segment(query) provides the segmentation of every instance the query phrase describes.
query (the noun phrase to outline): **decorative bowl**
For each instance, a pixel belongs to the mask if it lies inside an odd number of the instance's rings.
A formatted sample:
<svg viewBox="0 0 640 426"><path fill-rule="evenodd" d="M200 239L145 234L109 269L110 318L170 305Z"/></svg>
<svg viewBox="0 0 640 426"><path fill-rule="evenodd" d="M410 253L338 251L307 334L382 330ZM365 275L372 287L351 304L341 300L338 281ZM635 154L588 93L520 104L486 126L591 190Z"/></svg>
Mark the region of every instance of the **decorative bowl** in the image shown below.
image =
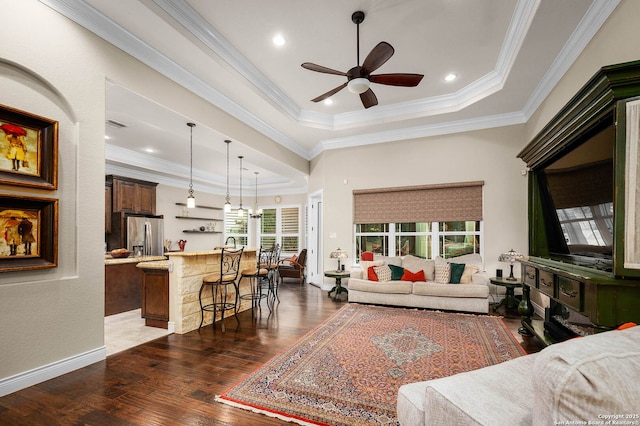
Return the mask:
<svg viewBox="0 0 640 426"><path fill-rule="evenodd" d="M126 258L130 256L132 252L125 249L115 249L117 250L112 250L110 253L113 258Z"/></svg>

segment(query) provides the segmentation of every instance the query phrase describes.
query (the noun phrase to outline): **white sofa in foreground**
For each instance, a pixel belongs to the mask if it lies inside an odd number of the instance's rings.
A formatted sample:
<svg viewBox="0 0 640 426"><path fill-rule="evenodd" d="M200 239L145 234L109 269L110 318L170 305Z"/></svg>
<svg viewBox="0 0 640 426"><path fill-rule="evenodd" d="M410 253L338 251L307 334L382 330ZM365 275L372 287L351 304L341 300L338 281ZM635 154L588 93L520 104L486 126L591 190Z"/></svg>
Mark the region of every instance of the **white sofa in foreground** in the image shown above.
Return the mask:
<svg viewBox="0 0 640 426"><path fill-rule="evenodd" d="M400 387L397 402L398 422L403 426L436 425L510 425L607 424L640 424L640 325L623 330L613 330L552 345L535 354L526 355L500 364L435 380L413 383Z"/></svg>
<svg viewBox="0 0 640 426"><path fill-rule="evenodd" d="M378 257L369 262L360 261L361 268L352 270L348 285L348 298L349 302L435 309L480 313L488 313L489 305L489 279L482 269L482 257L478 254L470 254L448 259L425 260L411 255L400 257ZM378 281L369 280L369 268L377 268L388 266L397 274L393 277L386 276ZM450 283L451 270L447 279L446 264L451 264L464 265L462 275L456 284ZM415 274L423 274L426 281L408 281L406 275L402 279L398 279L403 270ZM386 268L380 274L387 273Z"/></svg>

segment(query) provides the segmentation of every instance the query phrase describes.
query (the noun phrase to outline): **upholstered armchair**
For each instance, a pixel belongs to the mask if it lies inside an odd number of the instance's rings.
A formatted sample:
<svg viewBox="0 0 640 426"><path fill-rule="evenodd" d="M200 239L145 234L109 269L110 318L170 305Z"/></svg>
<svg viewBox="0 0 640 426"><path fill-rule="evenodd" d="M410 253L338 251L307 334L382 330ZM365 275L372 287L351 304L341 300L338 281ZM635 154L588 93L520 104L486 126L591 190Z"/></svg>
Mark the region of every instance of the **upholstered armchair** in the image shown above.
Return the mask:
<svg viewBox="0 0 640 426"><path fill-rule="evenodd" d="M307 250L303 249L298 256L292 256L294 257L279 260L277 269L280 284L284 278L291 278L299 280L300 285L304 284L306 278L305 273Z"/></svg>

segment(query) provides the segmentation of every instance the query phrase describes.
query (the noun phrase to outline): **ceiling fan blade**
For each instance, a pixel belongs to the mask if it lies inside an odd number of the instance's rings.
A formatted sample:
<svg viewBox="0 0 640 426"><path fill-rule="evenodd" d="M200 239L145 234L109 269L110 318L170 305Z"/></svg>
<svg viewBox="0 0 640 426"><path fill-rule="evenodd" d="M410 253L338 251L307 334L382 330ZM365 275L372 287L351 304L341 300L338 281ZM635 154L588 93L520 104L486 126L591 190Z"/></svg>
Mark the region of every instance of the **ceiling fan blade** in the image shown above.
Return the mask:
<svg viewBox="0 0 640 426"><path fill-rule="evenodd" d="M326 67L311 63L307 62L304 63L300 65L306 69L318 72L337 75L346 76L348 75L345 72L334 70Z"/></svg>
<svg viewBox="0 0 640 426"><path fill-rule="evenodd" d="M361 94L360 95L361 100L363 105L365 108L369 108L378 104L378 101L376 96L372 90L368 89L367 91Z"/></svg>
<svg viewBox="0 0 640 426"><path fill-rule="evenodd" d="M370 75L369 80L374 83L395 86L414 87L418 85L424 76L420 74L400 73L393 73L391 74L386 74Z"/></svg>
<svg viewBox="0 0 640 426"><path fill-rule="evenodd" d="M341 85L317 97L311 100L313 102L319 102L324 100L330 97L347 86L347 83L345 83Z"/></svg>
<svg viewBox="0 0 640 426"><path fill-rule="evenodd" d="M389 43L382 41L372 49L365 59L362 65L362 69L364 74L369 74L379 68L391 58L395 52L393 47Z"/></svg>

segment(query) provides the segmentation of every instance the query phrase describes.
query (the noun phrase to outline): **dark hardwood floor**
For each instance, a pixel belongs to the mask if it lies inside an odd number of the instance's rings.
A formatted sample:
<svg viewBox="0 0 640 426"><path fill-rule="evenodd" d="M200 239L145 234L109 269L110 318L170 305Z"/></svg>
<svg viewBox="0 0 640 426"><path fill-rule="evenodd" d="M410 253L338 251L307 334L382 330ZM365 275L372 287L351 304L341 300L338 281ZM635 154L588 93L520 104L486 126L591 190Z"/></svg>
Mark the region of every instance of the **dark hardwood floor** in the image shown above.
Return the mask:
<svg viewBox="0 0 640 426"><path fill-rule="evenodd" d="M330 316L346 303L346 295L337 301L327 297L328 293L310 285L300 286L296 283L285 283L280 290L280 302L270 316L265 302L261 312L257 311L253 319L250 310L239 314L241 325L237 331L234 318L226 319L227 332L222 335L219 325L214 329L210 326L182 335L169 335L108 357L106 360L0 398L0 425L260 425L290 424L268 417L214 402L214 397L245 377L279 352L293 343L315 326ZM504 321L521 343L522 339L517 333L520 321L515 316ZM536 344L528 341L522 345L528 353L538 351Z"/></svg>

